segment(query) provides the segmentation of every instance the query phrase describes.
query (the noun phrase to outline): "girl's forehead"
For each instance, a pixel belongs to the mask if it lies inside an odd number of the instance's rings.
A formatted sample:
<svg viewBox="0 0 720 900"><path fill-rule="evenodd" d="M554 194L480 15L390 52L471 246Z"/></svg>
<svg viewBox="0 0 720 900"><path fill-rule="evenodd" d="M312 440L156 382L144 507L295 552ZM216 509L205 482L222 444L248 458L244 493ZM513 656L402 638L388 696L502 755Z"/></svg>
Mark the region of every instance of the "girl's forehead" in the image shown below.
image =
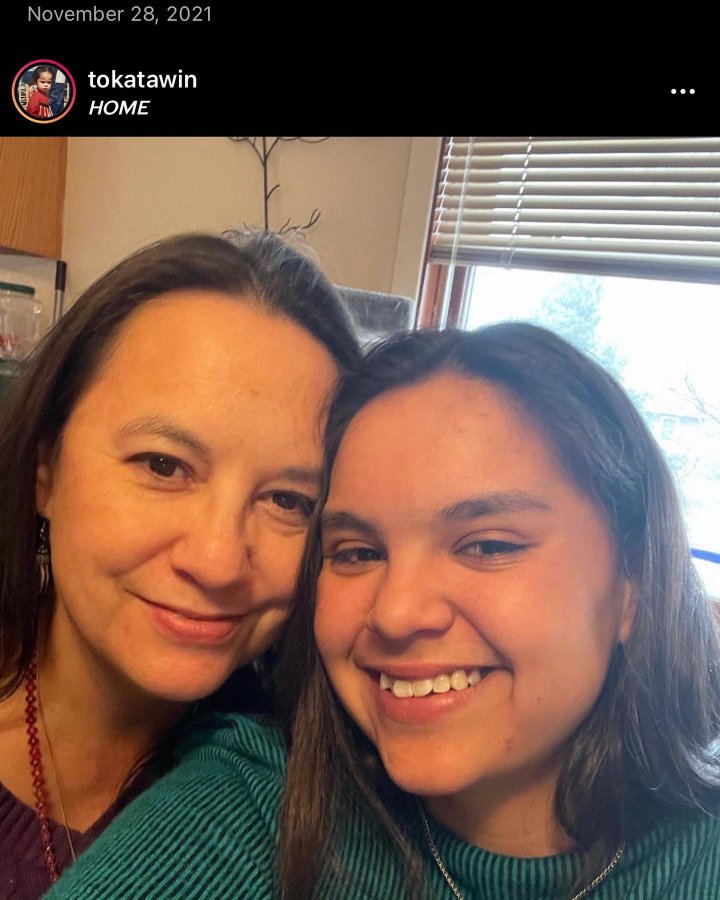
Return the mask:
<svg viewBox="0 0 720 900"><path fill-rule="evenodd" d="M446 507L465 497L508 492L544 497L546 487L562 494L584 494L558 459L556 447L527 411L501 388L479 379L450 374L435 376L419 383L390 391L374 399L356 415L345 432L333 465L330 480L331 503L369 503L372 497L392 498L397 505L406 508L411 499L416 505Z"/></svg>
<svg viewBox="0 0 720 900"><path fill-rule="evenodd" d="M355 441L361 434L371 440L373 433L396 434L399 438L405 432L414 434L434 443L455 435L467 433L477 436L490 436L498 431L535 431L534 424L518 402L509 397L503 388L485 380L451 372L441 372L419 382L387 391L372 400L358 412L350 423L342 442ZM419 448L409 444L406 449L409 454Z"/></svg>
<svg viewBox="0 0 720 900"><path fill-rule="evenodd" d="M351 422L340 445L333 469L332 482L335 487L348 474L352 482L370 476L375 484L384 477L388 484L410 481L424 482L427 489L448 477L469 481L491 472L496 482L502 474L521 470L545 478L562 476L555 465L553 449L528 415L500 389L485 381L454 374L441 374L419 383L387 392L367 404Z"/></svg>

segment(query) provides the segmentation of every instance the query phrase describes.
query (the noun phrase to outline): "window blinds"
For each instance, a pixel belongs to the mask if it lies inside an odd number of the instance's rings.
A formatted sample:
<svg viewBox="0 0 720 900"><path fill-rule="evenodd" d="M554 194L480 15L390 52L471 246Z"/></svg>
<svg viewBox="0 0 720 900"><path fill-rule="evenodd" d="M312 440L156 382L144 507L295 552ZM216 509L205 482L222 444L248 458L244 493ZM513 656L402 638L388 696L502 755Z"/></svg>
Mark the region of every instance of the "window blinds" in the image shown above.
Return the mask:
<svg viewBox="0 0 720 900"><path fill-rule="evenodd" d="M429 261L442 264L486 264L713 282L720 283L720 138L518 138L456 137L445 139L438 180Z"/></svg>

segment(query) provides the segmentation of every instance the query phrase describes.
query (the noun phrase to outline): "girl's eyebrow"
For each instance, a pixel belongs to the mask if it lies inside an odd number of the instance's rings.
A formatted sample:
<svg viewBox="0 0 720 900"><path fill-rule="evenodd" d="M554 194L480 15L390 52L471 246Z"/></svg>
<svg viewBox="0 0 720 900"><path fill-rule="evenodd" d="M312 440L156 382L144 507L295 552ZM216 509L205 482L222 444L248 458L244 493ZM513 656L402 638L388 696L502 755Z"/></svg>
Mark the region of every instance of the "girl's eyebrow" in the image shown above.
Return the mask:
<svg viewBox="0 0 720 900"><path fill-rule="evenodd" d="M543 499L523 491L506 491L464 499L442 509L435 515L436 519L445 522L474 519L503 512L519 512L528 510L551 511L552 507ZM374 536L378 535L380 531L377 525L352 513L339 510L335 511L326 509L322 514L320 520L323 531L346 529Z"/></svg>
<svg viewBox="0 0 720 900"><path fill-rule="evenodd" d="M346 511L334 511L325 509L322 514L320 522L323 531L332 530L348 529L353 531L362 533L369 536L377 536L379 532L378 528L371 522Z"/></svg>
<svg viewBox="0 0 720 900"><path fill-rule="evenodd" d="M443 521L452 521L473 519L504 512L520 512L530 510L551 511L552 507L547 502L536 496L522 491L505 491L461 500L441 510L438 517Z"/></svg>

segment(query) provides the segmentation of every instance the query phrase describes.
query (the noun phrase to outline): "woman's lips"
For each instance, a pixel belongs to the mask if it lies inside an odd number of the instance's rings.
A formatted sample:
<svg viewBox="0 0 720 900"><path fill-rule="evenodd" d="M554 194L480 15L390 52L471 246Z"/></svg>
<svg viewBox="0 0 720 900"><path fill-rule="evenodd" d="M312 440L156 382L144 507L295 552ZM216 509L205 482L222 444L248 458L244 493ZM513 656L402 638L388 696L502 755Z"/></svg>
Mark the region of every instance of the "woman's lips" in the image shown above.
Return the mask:
<svg viewBox="0 0 720 900"><path fill-rule="evenodd" d="M144 600L156 625L165 633L175 639L185 643L212 644L225 642L233 634L243 616L220 616L204 617L150 601Z"/></svg>

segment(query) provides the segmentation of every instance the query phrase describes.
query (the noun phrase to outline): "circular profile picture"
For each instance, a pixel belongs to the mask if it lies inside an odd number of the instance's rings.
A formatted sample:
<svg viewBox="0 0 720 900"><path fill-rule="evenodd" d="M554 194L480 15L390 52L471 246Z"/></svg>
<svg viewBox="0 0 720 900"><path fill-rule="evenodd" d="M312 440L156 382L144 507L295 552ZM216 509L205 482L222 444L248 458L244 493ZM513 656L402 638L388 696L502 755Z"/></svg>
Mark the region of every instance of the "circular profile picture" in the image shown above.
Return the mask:
<svg viewBox="0 0 720 900"><path fill-rule="evenodd" d="M22 68L15 76L12 87L13 102L19 113L25 118L33 122L43 124L59 121L71 110L75 99L75 81L67 68L52 60L41 59L33 61Z"/></svg>

